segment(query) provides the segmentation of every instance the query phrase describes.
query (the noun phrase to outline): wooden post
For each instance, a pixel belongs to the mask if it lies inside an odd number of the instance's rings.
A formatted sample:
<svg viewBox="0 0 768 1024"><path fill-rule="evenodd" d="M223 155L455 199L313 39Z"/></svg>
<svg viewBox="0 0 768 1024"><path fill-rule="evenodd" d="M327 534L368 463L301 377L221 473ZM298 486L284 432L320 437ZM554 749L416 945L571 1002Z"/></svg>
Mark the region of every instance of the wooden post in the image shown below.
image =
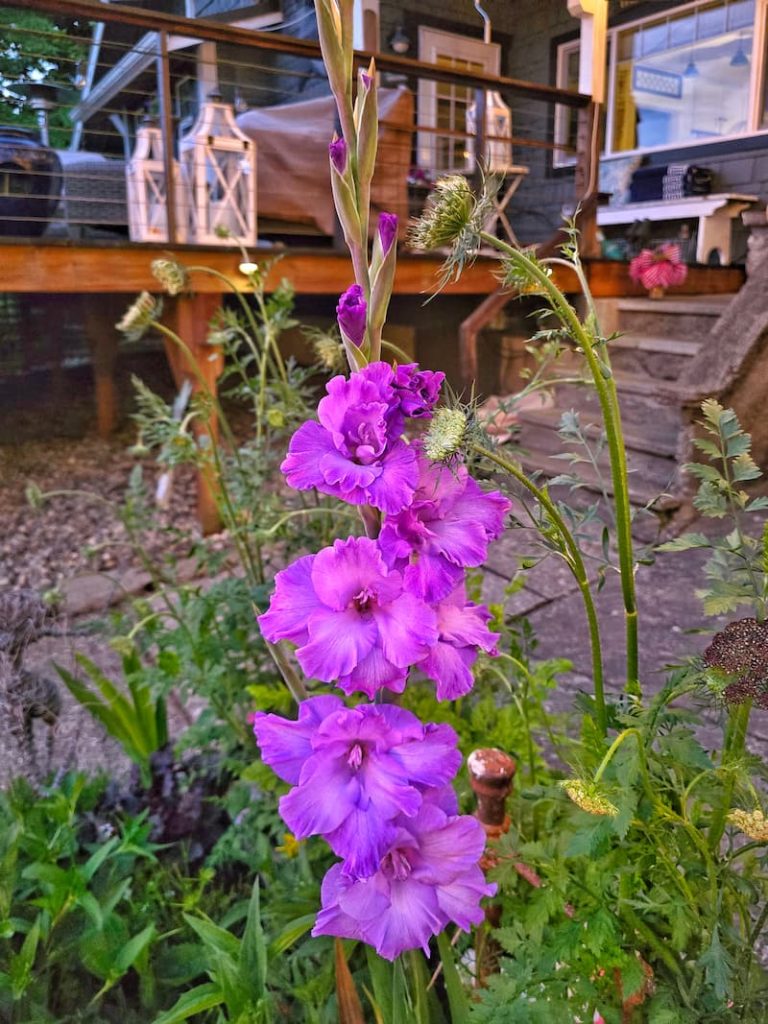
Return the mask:
<svg viewBox="0 0 768 1024"><path fill-rule="evenodd" d="M218 378L224 368L221 350L208 344L208 327L221 302L221 295L201 293L189 296L179 296L173 305L169 305L169 326L183 340L195 362L198 373L192 368L188 354L170 339L165 340L166 354L178 389L187 379L192 383L193 393L208 389L215 396ZM198 518L204 535L218 532L222 526L218 508L218 487L213 470L202 470L198 476ZM218 438L218 422L213 411L205 424L198 422L196 429L198 440L207 437L216 442Z"/></svg>
<svg viewBox="0 0 768 1024"><path fill-rule="evenodd" d="M83 313L85 333L90 347L94 382L97 423L99 437L108 438L116 429L119 417L119 398L115 378L115 371L118 353L118 335L114 324L120 318L116 308L124 306L122 297L116 302L114 296L100 295L83 298Z"/></svg>

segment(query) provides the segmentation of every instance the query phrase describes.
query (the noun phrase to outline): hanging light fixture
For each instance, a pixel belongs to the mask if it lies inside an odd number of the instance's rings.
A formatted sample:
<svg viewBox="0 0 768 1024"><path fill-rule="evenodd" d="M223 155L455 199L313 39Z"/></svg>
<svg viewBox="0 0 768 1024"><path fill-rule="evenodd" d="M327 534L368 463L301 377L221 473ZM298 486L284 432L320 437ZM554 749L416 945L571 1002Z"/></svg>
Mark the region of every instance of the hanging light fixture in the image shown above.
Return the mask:
<svg viewBox="0 0 768 1024"><path fill-rule="evenodd" d="M732 57L729 63L731 67L745 67L749 65L749 59L744 49L742 36L741 38L740 36L737 48Z"/></svg>
<svg viewBox="0 0 768 1024"><path fill-rule="evenodd" d="M694 48L692 45L689 55L689 60L683 72L683 77L692 78L698 77L700 73L697 65L694 59ZM698 11L694 11L693 39L694 45L697 40L698 20Z"/></svg>

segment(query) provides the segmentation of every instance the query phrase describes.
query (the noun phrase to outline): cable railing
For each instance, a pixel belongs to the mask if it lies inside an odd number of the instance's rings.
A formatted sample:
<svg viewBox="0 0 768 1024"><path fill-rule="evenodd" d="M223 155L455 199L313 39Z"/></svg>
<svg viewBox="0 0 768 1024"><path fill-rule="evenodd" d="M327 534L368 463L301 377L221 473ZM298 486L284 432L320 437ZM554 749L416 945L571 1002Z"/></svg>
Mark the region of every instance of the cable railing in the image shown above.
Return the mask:
<svg viewBox="0 0 768 1024"><path fill-rule="evenodd" d="M90 0L26 0L22 7L0 0L4 53L0 67L0 236L7 238L126 240L137 243L252 246L264 238L335 244L338 232L327 180L327 145L337 125L317 42L272 31L255 31L204 18L190 19ZM556 108L575 109L588 136L591 123L589 98L572 91L458 67L448 68L390 54L356 53L361 68L375 55L379 83L380 129L378 166L372 196L374 208L397 213L403 225L420 211L442 172L479 178L484 171L494 172L510 195L525 181L528 172L546 173L553 152L577 157L576 186L583 196L589 189L589 144L577 152L555 136ZM38 12L49 20L49 25L13 20L13 12ZM505 213L514 220L514 198Z"/></svg>

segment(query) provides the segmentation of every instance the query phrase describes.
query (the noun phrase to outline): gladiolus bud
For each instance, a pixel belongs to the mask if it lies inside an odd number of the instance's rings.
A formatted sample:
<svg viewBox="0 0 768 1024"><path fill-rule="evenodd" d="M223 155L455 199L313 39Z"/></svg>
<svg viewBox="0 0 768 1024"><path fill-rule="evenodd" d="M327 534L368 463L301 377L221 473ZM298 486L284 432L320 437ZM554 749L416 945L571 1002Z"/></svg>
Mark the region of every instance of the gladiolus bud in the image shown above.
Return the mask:
<svg viewBox="0 0 768 1024"><path fill-rule="evenodd" d="M333 166L340 176L345 174L347 163L347 145L344 138L334 137L329 146L329 155Z"/></svg>
<svg viewBox="0 0 768 1024"><path fill-rule="evenodd" d="M361 347L365 338L367 310L362 287L354 283L341 296L336 310L339 327L344 339L357 347Z"/></svg>

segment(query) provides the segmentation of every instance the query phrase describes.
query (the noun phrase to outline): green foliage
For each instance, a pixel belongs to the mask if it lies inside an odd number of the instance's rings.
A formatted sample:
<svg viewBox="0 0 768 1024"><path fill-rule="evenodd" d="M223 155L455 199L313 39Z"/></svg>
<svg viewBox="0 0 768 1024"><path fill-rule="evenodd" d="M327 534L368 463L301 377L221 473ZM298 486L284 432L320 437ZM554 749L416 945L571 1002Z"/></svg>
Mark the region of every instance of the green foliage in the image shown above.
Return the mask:
<svg viewBox="0 0 768 1024"><path fill-rule="evenodd" d="M19 84L30 80L55 83L59 88L59 103L49 116L51 144L60 148L67 145L72 128L68 113L78 96L74 86L66 84L74 78L78 63L85 59L88 48L82 37L88 32L88 26L66 18L57 22L42 13L16 8L3 8L0 12L0 34L4 42L0 55L0 123L26 128L37 128L36 112L30 106L29 97Z"/></svg>
<svg viewBox="0 0 768 1024"><path fill-rule="evenodd" d="M764 527L759 536L751 536L742 529L744 516L768 509L768 497L751 497L741 484L758 479L762 474L751 455L751 436L743 431L736 414L711 398L702 403L703 429L708 436L696 438L693 445L709 459L706 463L690 463L684 468L701 482L693 504L703 516L719 520L728 517L733 527L725 534L711 538L700 532L685 534L659 547L663 551L684 551L696 548L708 550L710 554L704 569L707 585L697 591L707 615L730 614L746 604L761 621L768 610L768 561L766 557L767 531Z"/></svg>
<svg viewBox="0 0 768 1024"><path fill-rule="evenodd" d="M127 756L139 766L145 782L149 782L151 757L168 742L167 714L164 696L154 697L152 688L146 680L136 651L129 642L122 658L123 671L128 691L127 695L92 661L80 653L75 660L91 680L91 688L67 670L57 665L56 670L73 697L97 719L111 736L122 746Z"/></svg>

